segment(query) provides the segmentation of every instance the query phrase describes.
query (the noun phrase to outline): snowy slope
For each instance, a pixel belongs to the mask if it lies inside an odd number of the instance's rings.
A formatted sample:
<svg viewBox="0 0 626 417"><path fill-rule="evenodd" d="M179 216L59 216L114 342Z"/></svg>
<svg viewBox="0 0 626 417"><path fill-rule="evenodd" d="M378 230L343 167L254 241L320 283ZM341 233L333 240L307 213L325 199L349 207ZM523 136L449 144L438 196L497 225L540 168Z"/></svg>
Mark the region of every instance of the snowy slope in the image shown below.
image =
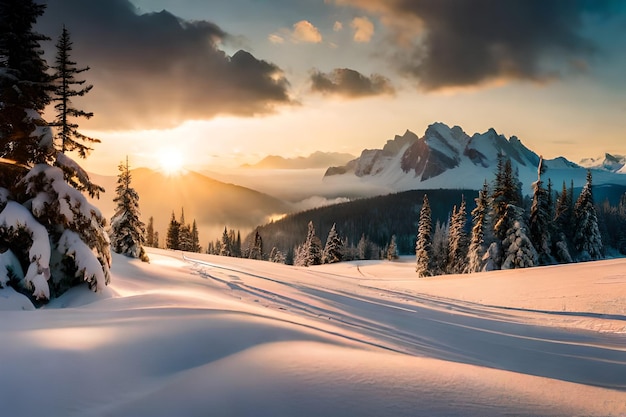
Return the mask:
<svg viewBox="0 0 626 417"><path fill-rule="evenodd" d="M586 158L580 161L580 165L587 168L602 170L612 172L624 173L626 164L626 156L620 155L614 155L607 153L603 156L594 158Z"/></svg>
<svg viewBox="0 0 626 417"><path fill-rule="evenodd" d="M324 181L330 185L352 184L356 185L365 183L400 191L415 189L480 189L485 180L492 181L495 172L499 154L503 154L511 160L514 169L518 171L525 192L530 193L532 182L536 180L539 157L536 153L529 149L515 136L507 138L491 129L482 134L476 133L470 137L459 126L449 127L442 123L434 123L428 127L421 138L410 132L389 142L404 140L404 146L395 148L393 153L382 150L364 150L360 157L343 167L332 167L327 170ZM565 181L568 185L572 179L577 188L585 183L586 169L562 157L544 161L544 165L547 169L544 180L550 178L557 188ZM614 174L619 171L603 169L594 172L594 185L608 184L626 185L626 176Z"/></svg>
<svg viewBox="0 0 626 417"><path fill-rule="evenodd" d="M321 416L570 416L575 415L618 416L626 414L626 259L443 278L416 279L412 258L396 263L372 261L299 268L263 262L194 254L184 260L181 253L150 249L151 265L115 256L112 285L101 295L77 287L39 311L21 311L18 306L2 313L0 325L3 359L0 363L0 415L13 416ZM1 290L0 305L20 296Z"/></svg>

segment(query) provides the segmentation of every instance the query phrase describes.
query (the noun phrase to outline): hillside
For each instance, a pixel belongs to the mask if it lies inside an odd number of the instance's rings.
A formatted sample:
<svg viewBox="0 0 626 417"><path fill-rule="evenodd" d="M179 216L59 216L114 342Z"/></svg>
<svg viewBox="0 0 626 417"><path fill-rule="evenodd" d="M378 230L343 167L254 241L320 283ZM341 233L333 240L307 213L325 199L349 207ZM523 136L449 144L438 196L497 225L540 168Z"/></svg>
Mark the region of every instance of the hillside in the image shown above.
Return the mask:
<svg viewBox="0 0 626 417"><path fill-rule="evenodd" d="M284 253L287 253L306 239L308 222L312 221L316 230L316 234L324 244L332 225L336 223L336 230L342 238L347 238L351 244L356 245L363 234L382 248L388 244L392 235L396 235L399 252L406 254L413 252L420 210L424 194L428 193L433 215L433 221L445 222L454 205L458 206L463 195L468 203L468 213L475 207L474 199L479 194L472 190L413 190L377 197L366 198L291 214L258 228L263 240L264 248L267 253L275 246Z"/></svg>
<svg viewBox="0 0 626 417"><path fill-rule="evenodd" d="M132 170L132 186L139 192L142 217L145 223L150 216L154 216L155 228L163 240L173 210L177 218L180 216L181 207L185 207L185 218L189 223L196 219L200 231L201 245L206 247L206 242L219 235L225 226L236 229L249 230L259 224L267 222L271 217L290 212L291 207L283 201L262 193L243 187L218 181L194 172L189 172L176 176L167 176L158 172L143 168ZM93 181L104 186L107 191L96 203L108 219L112 216L115 206L112 200L115 196L116 176L95 176Z"/></svg>
<svg viewBox="0 0 626 417"><path fill-rule="evenodd" d="M112 284L100 295L78 286L39 311L22 311L16 306L3 313L0 328L4 359L0 363L0 415L14 417L49 416L122 417L220 416L301 417L328 416L394 417L597 416L622 416L626 410L626 300L624 259L544 268L416 279L412 257L400 262L357 262L301 268L256 261L194 254L185 260L180 253L149 249L151 265L114 255ZM0 309L21 298L9 289L0 289Z"/></svg>
<svg viewBox="0 0 626 417"><path fill-rule="evenodd" d="M300 169L309 169L326 168L331 165L337 165L344 164L353 159L354 155L336 152L321 152L317 151L306 157L301 157L287 158L276 155L270 155L255 164L244 164L241 168L268 169L285 169L289 170Z"/></svg>

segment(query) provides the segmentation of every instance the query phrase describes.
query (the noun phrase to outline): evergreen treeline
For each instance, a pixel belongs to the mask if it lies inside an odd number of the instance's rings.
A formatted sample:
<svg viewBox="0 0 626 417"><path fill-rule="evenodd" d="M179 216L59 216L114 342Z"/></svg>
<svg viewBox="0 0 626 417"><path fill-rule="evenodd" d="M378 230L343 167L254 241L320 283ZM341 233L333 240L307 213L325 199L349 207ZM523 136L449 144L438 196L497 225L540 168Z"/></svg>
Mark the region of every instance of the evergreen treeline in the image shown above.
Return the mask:
<svg viewBox="0 0 626 417"><path fill-rule="evenodd" d="M286 263L291 264L295 262L296 249L306 241L309 234L309 222L313 223L317 236L324 242L333 227L345 247L343 260L385 258L393 236L396 254L413 254L415 246L415 231L417 227L422 199L427 191L431 198L433 218L443 223L447 222L451 207L464 196L470 204L478 194L473 190L411 190L403 192L352 201L313 209L289 215L280 220L261 226L257 229L268 251L265 255L267 259L273 248L285 255Z"/></svg>
<svg viewBox="0 0 626 417"><path fill-rule="evenodd" d="M539 163L537 181L533 183L533 193L530 208L526 210L516 173L512 170L510 161L500 156L491 194L486 181L476 200L476 207L471 211L472 219L471 236L467 235L465 202L461 201L459 208L454 208L447 228L436 227L433 234L428 196L425 196L420 215L416 244L416 271L420 277L448 273L457 274L502 269L524 268L533 266L601 259L605 253L598 215L594 203L592 189L592 173L588 171L586 183L575 202L573 188L568 189L564 183L561 193L554 195L551 182L544 186L543 178L543 162ZM626 213L626 194L617 209L612 209L609 203L605 205L614 226L621 230L616 240L621 243L621 237L626 236L623 226L619 227L620 213Z"/></svg>
<svg viewBox="0 0 626 417"><path fill-rule="evenodd" d="M188 252L201 252L201 247L199 243L199 234L195 218L191 224L185 222L184 208L182 208L179 220L177 220L173 211L172 210L171 218L166 235L165 246L167 249L187 251ZM158 247L159 241L158 232L153 231L153 222L151 217L148 225L151 230L152 246ZM148 230L147 235L149 241L150 234Z"/></svg>

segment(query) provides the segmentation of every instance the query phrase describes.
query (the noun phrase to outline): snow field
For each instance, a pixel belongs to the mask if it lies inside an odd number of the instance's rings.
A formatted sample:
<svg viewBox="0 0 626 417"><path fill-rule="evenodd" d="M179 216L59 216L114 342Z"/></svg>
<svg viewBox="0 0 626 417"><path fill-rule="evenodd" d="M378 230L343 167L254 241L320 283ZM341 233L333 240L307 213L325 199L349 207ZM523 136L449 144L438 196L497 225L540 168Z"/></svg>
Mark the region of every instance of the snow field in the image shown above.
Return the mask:
<svg viewBox="0 0 626 417"><path fill-rule="evenodd" d="M77 287L39 311L21 311L23 296L0 289L0 334L4 359L0 363L0 415L14 416L254 416L497 416L502 415L541 416L618 416L626 414L626 339L625 335L626 259L523 270L416 279L413 257L396 262L378 261L346 263L303 268L232 258L148 249L151 265L114 255L111 285L98 295Z"/></svg>

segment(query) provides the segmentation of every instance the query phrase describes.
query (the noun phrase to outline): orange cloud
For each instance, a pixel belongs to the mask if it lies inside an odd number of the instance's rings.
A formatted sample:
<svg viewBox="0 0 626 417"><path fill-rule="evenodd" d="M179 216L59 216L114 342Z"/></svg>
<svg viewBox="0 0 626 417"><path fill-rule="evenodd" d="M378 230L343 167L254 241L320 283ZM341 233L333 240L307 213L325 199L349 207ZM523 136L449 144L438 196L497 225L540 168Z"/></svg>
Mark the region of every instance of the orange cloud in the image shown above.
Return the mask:
<svg viewBox="0 0 626 417"><path fill-rule="evenodd" d="M352 20L351 24L351 28L354 30L354 34L353 38L355 42L366 43L370 41L374 33L374 26L372 22L366 17L357 17Z"/></svg>
<svg viewBox="0 0 626 417"><path fill-rule="evenodd" d="M292 38L294 42L299 43L299 42L306 43L318 43L322 42L322 36L318 29L311 23L305 19L294 24L293 27Z"/></svg>

